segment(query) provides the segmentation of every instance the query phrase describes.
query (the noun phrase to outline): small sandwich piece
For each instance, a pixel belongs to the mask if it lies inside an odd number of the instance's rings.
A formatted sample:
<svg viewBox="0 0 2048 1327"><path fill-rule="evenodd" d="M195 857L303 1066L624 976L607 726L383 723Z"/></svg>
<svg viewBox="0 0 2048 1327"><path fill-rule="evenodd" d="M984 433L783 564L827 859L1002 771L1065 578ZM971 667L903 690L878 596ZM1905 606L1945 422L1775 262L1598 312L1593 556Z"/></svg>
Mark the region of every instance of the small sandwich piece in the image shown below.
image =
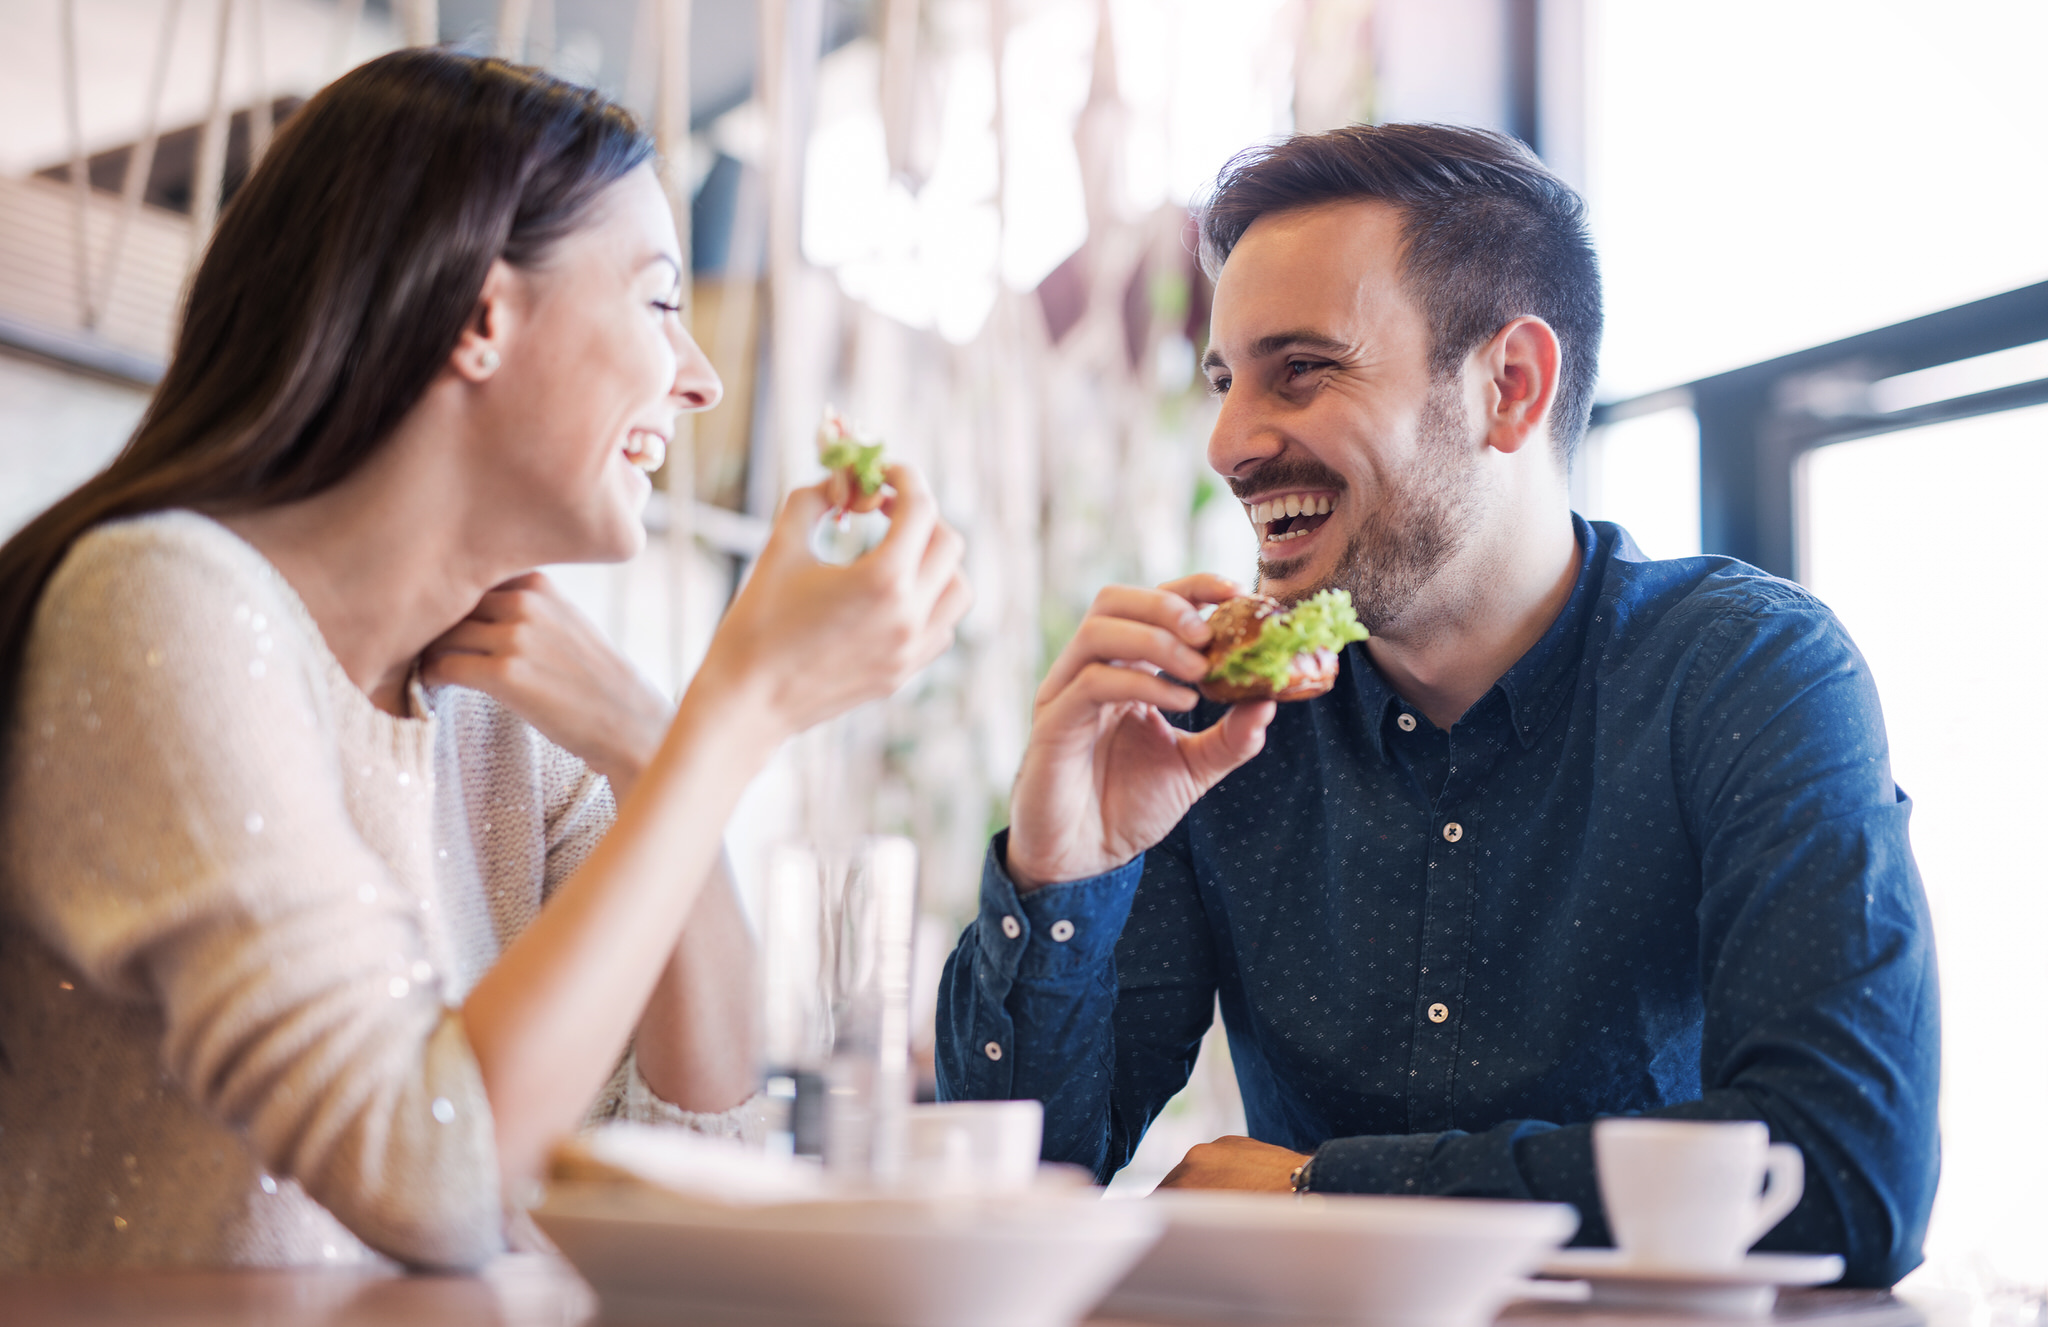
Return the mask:
<svg viewBox="0 0 2048 1327"><path fill-rule="evenodd" d="M834 409L827 406L818 434L820 461L833 475L833 497L838 508L843 512L859 514L876 510L882 503L884 482L883 443L862 440L848 421Z"/></svg>
<svg viewBox="0 0 2048 1327"><path fill-rule="evenodd" d="M1213 635L1208 654L1210 669L1197 685L1202 696L1223 703L1264 700L1293 701L1310 699L1329 691L1337 678L1341 648L1347 643L1366 639L1369 634L1358 620L1346 590L1325 590L1289 608L1264 595L1245 595L1221 603L1208 619Z"/></svg>

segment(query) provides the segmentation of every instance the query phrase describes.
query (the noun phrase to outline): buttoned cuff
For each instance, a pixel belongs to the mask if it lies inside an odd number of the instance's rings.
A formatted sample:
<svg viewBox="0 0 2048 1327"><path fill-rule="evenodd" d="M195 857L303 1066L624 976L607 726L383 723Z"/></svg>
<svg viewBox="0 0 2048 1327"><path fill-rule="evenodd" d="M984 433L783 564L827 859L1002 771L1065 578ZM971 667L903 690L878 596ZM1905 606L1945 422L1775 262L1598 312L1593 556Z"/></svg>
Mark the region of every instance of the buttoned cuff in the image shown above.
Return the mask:
<svg viewBox="0 0 2048 1327"><path fill-rule="evenodd" d="M1411 1194L1424 1192L1424 1182L1432 1157L1446 1135L1433 1133L1405 1135L1358 1136L1327 1140L1316 1150L1309 1177L1309 1190L1320 1193Z"/></svg>
<svg viewBox="0 0 2048 1327"><path fill-rule="evenodd" d="M1142 873L1143 854L1101 875L1047 885L1021 895L1006 870L1007 829L993 838L984 866L980 913L976 921L978 949L983 957L1007 982L1058 983L1097 971L1113 958L1115 946L1128 917Z"/></svg>

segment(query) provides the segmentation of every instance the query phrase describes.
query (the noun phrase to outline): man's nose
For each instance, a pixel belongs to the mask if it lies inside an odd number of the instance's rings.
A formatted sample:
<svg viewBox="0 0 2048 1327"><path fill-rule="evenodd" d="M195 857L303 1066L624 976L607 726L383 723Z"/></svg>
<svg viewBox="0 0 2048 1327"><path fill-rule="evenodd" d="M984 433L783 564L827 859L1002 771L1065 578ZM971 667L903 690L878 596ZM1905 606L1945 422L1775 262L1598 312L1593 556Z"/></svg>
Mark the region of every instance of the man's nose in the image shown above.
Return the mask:
<svg viewBox="0 0 2048 1327"><path fill-rule="evenodd" d="M678 328L674 335L677 358L677 374L670 393L682 411L707 411L721 400L723 392L722 382L706 355L686 330Z"/></svg>
<svg viewBox="0 0 2048 1327"><path fill-rule="evenodd" d="M1213 470L1227 478L1247 473L1279 453L1284 445L1277 429L1273 428L1250 393L1240 395L1225 394L1207 448L1207 460Z"/></svg>

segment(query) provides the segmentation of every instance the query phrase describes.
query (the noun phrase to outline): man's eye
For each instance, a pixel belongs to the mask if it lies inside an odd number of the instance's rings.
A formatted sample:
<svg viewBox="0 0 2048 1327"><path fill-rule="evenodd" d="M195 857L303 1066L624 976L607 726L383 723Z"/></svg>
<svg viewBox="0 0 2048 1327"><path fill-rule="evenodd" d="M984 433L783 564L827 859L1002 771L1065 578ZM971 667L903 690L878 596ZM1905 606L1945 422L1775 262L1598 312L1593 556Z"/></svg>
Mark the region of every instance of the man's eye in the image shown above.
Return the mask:
<svg viewBox="0 0 2048 1327"><path fill-rule="evenodd" d="M1312 370L1315 366L1312 362L1297 359L1286 362L1286 368L1290 376L1297 377Z"/></svg>
<svg viewBox="0 0 2048 1327"><path fill-rule="evenodd" d="M1231 380L1228 376L1219 376L1209 380L1209 390L1211 394L1220 396L1228 391Z"/></svg>

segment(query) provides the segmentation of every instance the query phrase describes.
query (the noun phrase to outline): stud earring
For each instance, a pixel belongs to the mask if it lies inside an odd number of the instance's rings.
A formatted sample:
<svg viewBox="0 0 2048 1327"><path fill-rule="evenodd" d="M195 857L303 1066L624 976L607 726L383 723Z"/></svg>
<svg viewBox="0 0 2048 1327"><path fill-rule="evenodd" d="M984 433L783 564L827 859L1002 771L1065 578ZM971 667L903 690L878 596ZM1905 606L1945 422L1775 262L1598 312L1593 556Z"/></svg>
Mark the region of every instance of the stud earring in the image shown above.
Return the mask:
<svg viewBox="0 0 2048 1327"><path fill-rule="evenodd" d="M478 370L486 375L494 373L500 366L501 361L498 352L493 348L485 346L478 356Z"/></svg>

